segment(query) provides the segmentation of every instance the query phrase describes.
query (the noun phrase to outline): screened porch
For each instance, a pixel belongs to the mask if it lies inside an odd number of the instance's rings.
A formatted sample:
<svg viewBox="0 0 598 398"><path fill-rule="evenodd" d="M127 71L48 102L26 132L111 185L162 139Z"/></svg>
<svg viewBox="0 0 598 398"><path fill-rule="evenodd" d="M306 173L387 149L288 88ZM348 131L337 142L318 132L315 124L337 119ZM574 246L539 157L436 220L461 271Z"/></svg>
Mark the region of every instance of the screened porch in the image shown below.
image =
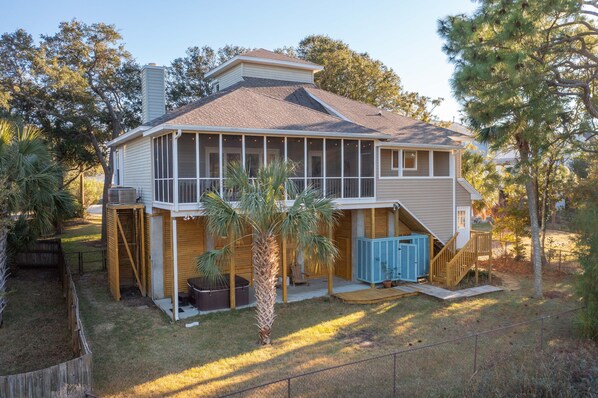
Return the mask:
<svg viewBox="0 0 598 398"><path fill-rule="evenodd" d="M235 192L228 192L224 189L228 165L234 162L243 164L250 176L254 176L260 168L275 160L290 160L297 166L291 181L298 192L307 187L315 188L323 197L342 199L374 198L375 194L374 159L374 140L267 136L236 134L170 133L153 139L154 202L172 204L196 204L205 191L216 191L233 202L237 197Z"/></svg>

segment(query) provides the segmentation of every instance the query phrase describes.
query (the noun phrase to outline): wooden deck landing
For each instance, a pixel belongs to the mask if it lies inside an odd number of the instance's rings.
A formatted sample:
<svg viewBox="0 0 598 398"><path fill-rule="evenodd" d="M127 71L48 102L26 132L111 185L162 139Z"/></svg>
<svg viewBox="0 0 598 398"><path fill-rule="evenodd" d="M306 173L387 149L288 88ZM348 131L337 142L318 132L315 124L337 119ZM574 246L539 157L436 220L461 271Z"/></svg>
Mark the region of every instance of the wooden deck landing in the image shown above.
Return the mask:
<svg viewBox="0 0 598 398"><path fill-rule="evenodd" d="M352 292L334 294L334 296L349 304L373 304L386 301L399 299L405 297L417 295L419 293L411 289L403 289L401 285L396 287L384 289L371 288Z"/></svg>

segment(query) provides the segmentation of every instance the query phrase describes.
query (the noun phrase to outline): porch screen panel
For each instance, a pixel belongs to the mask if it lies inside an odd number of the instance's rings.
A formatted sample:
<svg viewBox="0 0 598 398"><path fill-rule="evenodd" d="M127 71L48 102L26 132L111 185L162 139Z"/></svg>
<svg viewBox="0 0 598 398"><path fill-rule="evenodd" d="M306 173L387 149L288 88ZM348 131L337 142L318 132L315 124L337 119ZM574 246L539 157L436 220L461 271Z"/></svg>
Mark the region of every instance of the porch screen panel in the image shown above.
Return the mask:
<svg viewBox="0 0 598 398"><path fill-rule="evenodd" d="M329 197L338 198L342 197L341 192L341 165L342 141L335 139L326 139L326 196Z"/></svg>
<svg viewBox="0 0 598 398"><path fill-rule="evenodd" d="M363 140L365 141L361 141L361 197L374 197L374 141L367 141Z"/></svg>
<svg viewBox="0 0 598 398"><path fill-rule="evenodd" d="M359 197L359 141L355 140L344 140L343 151L344 149L344 161L343 163L344 177L343 198L355 198Z"/></svg>
<svg viewBox="0 0 598 398"><path fill-rule="evenodd" d="M321 192L323 191L323 166L324 168L323 159L323 139L317 139L309 138L307 141L307 166L308 186L311 186L312 188Z"/></svg>
<svg viewBox="0 0 598 398"><path fill-rule="evenodd" d="M245 136L245 167L250 177L255 177L259 169L263 167L264 161L264 137L260 136Z"/></svg>
<svg viewBox="0 0 598 398"><path fill-rule="evenodd" d="M266 158L268 164L275 160L281 161L285 160L285 145L284 138L280 137L266 137L266 148L267 153Z"/></svg>
<svg viewBox="0 0 598 398"><path fill-rule="evenodd" d="M222 142L223 170L222 169L223 177L226 179L229 167L236 163L242 163L242 135L222 135ZM226 182L224 182L223 192L225 199L233 201L238 200L238 192L226 188Z"/></svg>
<svg viewBox="0 0 598 398"><path fill-rule="evenodd" d="M201 195L207 191L219 191L220 168L219 163L219 134L198 134L199 146L199 168L200 172L199 179L200 188L199 190Z"/></svg>
<svg viewBox="0 0 598 398"><path fill-rule="evenodd" d="M161 202L172 203L173 197L173 164L172 141L172 134L161 136L153 139L154 151L154 199Z"/></svg>
<svg viewBox="0 0 598 398"><path fill-rule="evenodd" d="M305 187L305 138L299 138L289 137L287 140L287 159L293 163L295 168L294 169L293 177L291 179L293 186L296 191L302 191Z"/></svg>
<svg viewBox="0 0 598 398"><path fill-rule="evenodd" d="M198 201L197 194L196 147L196 133L183 133L178 139L177 145L178 149L178 180L179 190L178 197L180 203L195 203Z"/></svg>

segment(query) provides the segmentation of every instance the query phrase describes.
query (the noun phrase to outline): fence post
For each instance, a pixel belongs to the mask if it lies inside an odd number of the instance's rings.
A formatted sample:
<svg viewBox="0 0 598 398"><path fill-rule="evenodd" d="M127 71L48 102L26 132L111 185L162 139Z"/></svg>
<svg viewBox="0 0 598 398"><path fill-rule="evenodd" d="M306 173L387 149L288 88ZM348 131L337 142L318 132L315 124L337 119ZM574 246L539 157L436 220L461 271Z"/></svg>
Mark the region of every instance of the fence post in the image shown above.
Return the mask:
<svg viewBox="0 0 598 398"><path fill-rule="evenodd" d="M82 252L78 252L78 263L79 275L82 275L83 271L83 254Z"/></svg>
<svg viewBox="0 0 598 398"><path fill-rule="evenodd" d="M559 264L558 269L560 273L561 270L561 266L562 254L562 250L559 250Z"/></svg>
<svg viewBox="0 0 598 398"><path fill-rule="evenodd" d="M394 365L393 366L393 398L397 397L397 393L396 389L397 385L397 379L396 381L397 375L397 355L398 354L394 353L393 358Z"/></svg>
<svg viewBox="0 0 598 398"><path fill-rule="evenodd" d="M105 271L106 271L107 267L106 260L106 249L104 248L102 248L101 252L102 266L102 270Z"/></svg>
<svg viewBox="0 0 598 398"><path fill-rule="evenodd" d="M291 377L287 378L287 394L288 398L292 397L291 396L291 378L289 378Z"/></svg>
<svg viewBox="0 0 598 398"><path fill-rule="evenodd" d="M477 372L477 360L478 342L478 334L475 335L474 355L474 359L473 372L472 376L476 374Z"/></svg>

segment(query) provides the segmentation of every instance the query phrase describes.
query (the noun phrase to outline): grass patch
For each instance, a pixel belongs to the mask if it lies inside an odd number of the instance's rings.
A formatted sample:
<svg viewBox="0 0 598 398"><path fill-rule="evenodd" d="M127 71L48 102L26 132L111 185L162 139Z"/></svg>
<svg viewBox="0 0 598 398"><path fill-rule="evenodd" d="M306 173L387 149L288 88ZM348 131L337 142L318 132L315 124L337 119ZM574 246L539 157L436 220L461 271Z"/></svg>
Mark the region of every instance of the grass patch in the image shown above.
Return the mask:
<svg viewBox="0 0 598 398"><path fill-rule="evenodd" d="M0 375L20 373L45 368L69 360L74 357L70 343L70 334L68 328L66 303L62 295L61 283L57 269L20 269L8 280L9 301L4 313L4 325L0 329Z"/></svg>
<svg viewBox="0 0 598 398"><path fill-rule="evenodd" d="M60 236L65 254L65 258L67 262L75 272L78 270L78 253L82 251L83 267L84 272L101 270L103 266L102 262L101 225L101 217L90 217L86 219L76 219L68 220L65 224L65 232Z"/></svg>
<svg viewBox="0 0 598 398"><path fill-rule="evenodd" d="M152 396L213 396L306 372L466 335L577 307L579 303L573 294L573 277L568 275L545 275L546 291L563 292L540 300L530 299L534 288L530 274L513 275L518 279L518 288L457 302L444 303L425 296L408 297L397 301L371 305L348 305L338 300L325 298L277 306L277 317L273 332L273 346L258 347L253 309L210 314L174 324L148 300L132 299L115 302L109 294L106 273L87 273L77 278L82 317L94 357L95 394L108 397ZM473 344L471 339L464 344L423 351L415 355L400 357L405 369L404 381L411 377L418 382L403 385L405 393L416 390L421 395L439 393L450 383L459 382L456 388L466 388L471 374ZM359 374L366 374L375 382L388 383L385 363L360 366L354 373L325 374L303 382L306 395L310 387L337 383L340 391L360 383ZM537 332L528 327L479 341L487 361L496 361L504 348L537 347ZM547 336L547 343L558 346L564 337L573 344L574 326L570 318L560 321L561 329L559 335ZM354 387L346 396L363 395L364 389ZM197 320L199 327L185 328L184 324ZM275 395L274 390L264 390L263 396Z"/></svg>

